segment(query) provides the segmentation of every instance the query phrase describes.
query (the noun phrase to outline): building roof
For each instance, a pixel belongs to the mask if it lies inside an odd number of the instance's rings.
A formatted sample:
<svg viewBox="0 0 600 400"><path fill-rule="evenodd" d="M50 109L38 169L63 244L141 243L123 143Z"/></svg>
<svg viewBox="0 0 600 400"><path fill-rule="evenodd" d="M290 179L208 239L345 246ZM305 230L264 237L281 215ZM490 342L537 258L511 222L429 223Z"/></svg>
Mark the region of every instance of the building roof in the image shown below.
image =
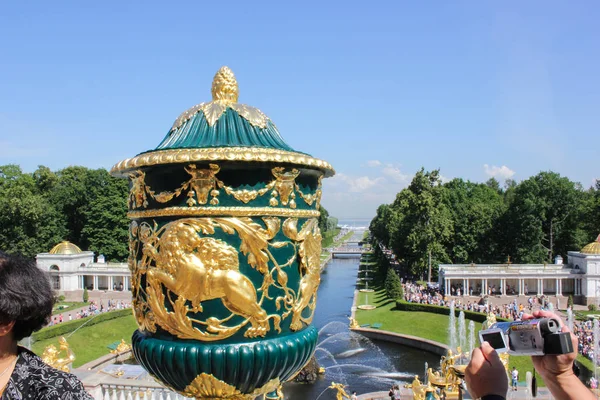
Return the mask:
<svg viewBox="0 0 600 400"><path fill-rule="evenodd" d="M584 254L599 255L600 255L600 234L595 241L583 247L580 252Z"/></svg>
<svg viewBox="0 0 600 400"><path fill-rule="evenodd" d="M67 255L78 254L82 253L82 251L79 247L72 243L68 241L63 241L52 248L49 253L51 254L60 255Z"/></svg>

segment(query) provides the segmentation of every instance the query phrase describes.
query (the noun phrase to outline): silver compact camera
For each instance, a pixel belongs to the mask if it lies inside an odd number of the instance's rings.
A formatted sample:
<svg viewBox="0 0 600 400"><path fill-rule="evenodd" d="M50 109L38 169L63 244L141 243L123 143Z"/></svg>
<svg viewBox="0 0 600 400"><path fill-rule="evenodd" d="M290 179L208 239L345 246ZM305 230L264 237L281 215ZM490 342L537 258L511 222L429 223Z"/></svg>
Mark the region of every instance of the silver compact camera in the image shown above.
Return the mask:
<svg viewBox="0 0 600 400"><path fill-rule="evenodd" d="M544 318L523 321L507 322L498 322L494 324L488 329L479 331L479 337L482 344L485 340L498 352L507 352L512 355L522 355L539 356L547 354L552 354L557 355L570 353L574 351L573 346L569 332L561 332L559 321L553 318Z"/></svg>

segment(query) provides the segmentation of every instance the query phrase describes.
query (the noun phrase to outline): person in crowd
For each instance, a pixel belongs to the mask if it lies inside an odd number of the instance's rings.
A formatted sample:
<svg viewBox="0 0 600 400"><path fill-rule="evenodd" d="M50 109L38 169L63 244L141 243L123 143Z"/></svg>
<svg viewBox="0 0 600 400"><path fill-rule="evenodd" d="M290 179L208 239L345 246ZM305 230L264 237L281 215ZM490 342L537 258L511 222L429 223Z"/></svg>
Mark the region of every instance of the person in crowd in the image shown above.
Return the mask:
<svg viewBox="0 0 600 400"><path fill-rule="evenodd" d="M518 381L518 377L519 373L517 369L513 365L513 368L511 372L512 388L515 392L517 389Z"/></svg>
<svg viewBox="0 0 600 400"><path fill-rule="evenodd" d="M48 324L52 314L54 299L48 277L37 268L34 261L0 252L0 400L33 399L53 400L58 399L92 399L76 376L55 369L45 364L37 355L18 345L19 341Z"/></svg>
<svg viewBox="0 0 600 400"><path fill-rule="evenodd" d="M484 400L503 400L507 397L508 385L508 379L498 353L485 341L481 346L473 351L472 358L465 371L465 379L469 392L473 398ZM597 398L578 378L573 371L573 364L577 355L575 351L568 354L556 355L532 356L532 361L536 370L541 376L555 399L560 400L592 400ZM559 317L549 311L536 311L531 315L527 314L523 315L524 320L536 318L555 318L562 322ZM575 335L571 334L574 349L577 349L577 339ZM562 326L562 332L570 332L566 326Z"/></svg>

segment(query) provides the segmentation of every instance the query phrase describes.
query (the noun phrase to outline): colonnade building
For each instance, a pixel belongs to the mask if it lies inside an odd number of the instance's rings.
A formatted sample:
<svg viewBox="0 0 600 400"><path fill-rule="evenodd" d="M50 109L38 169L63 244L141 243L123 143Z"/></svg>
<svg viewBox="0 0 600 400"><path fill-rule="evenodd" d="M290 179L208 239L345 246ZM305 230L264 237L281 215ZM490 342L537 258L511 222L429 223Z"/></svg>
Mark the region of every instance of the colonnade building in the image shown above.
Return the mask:
<svg viewBox="0 0 600 400"><path fill-rule="evenodd" d="M512 264L509 259L505 264L439 264L439 284L444 293L448 295L500 295L517 295L522 296L543 295L567 296L572 295L576 303L584 304L597 303L600 299L600 235L595 241L587 245L579 251L569 251L567 263L563 263L562 256L557 256L554 264Z"/></svg>
<svg viewBox="0 0 600 400"><path fill-rule="evenodd" d="M113 263L105 262L104 256L100 255L97 262L94 262L94 253L90 251L83 251L75 244L65 241L55 246L47 253L36 254L37 267L48 273L54 290L61 294L76 291L81 291L85 288L94 291L130 291L130 271L127 263Z"/></svg>

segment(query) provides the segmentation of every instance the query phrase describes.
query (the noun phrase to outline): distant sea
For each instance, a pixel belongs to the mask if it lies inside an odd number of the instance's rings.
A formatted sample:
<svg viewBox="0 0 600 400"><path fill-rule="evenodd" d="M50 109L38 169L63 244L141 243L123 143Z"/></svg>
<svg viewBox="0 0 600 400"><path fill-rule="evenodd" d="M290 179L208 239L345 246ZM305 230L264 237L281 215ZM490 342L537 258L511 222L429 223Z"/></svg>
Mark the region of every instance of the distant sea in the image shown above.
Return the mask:
<svg viewBox="0 0 600 400"><path fill-rule="evenodd" d="M350 219L339 219L338 224L338 225L343 226L348 226L351 228L359 229L360 228L366 229L368 228L371 221L371 218L352 218Z"/></svg>

